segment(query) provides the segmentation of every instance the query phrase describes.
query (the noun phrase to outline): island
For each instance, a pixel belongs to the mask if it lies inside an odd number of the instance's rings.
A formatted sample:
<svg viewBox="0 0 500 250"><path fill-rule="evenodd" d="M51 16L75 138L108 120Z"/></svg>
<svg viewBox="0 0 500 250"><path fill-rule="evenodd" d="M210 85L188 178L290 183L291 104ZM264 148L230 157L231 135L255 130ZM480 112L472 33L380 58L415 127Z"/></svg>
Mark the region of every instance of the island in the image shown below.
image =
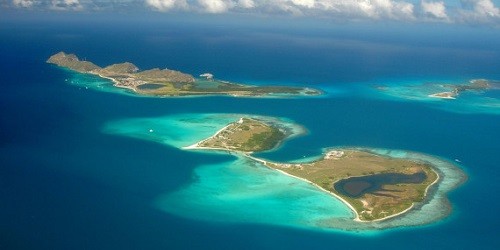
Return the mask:
<svg viewBox="0 0 500 250"><path fill-rule="evenodd" d="M193 145L184 148L187 149L209 149L230 151L239 152L247 154L254 152L266 151L276 147L281 141L287 137L287 132L284 127L278 127L268 122L254 118L246 117L242 117L236 122L230 123L212 136Z"/></svg>
<svg viewBox="0 0 500 250"><path fill-rule="evenodd" d="M332 194L344 202L355 212L357 221L377 221L391 218L409 211L415 204L424 200L430 187L438 181L439 176L430 164L416 161L389 157L357 149L337 149L326 152L322 159L306 163L276 163L263 161L264 165L281 171L292 176L306 180L321 189Z"/></svg>
<svg viewBox="0 0 500 250"><path fill-rule="evenodd" d="M456 99L459 95L461 93L468 91L485 91L491 89L493 85L497 85L499 83L497 82L484 79L474 79L470 80L468 84L448 84L442 85L442 87L450 89L450 91L445 91L432 94L428 95L430 97L446 99Z"/></svg>
<svg viewBox="0 0 500 250"><path fill-rule="evenodd" d="M415 204L423 201L427 198L429 189L440 180L438 173L429 162L399 158L395 158L379 154L367 150L351 148L339 148L326 151L322 157L309 162L291 163L277 163L251 156L254 153L267 151L278 147L282 141L291 135L289 130L275 122L248 117L243 117L236 121L231 123L218 131L212 136L184 149L220 150L237 153L287 175L303 180L332 195L344 202L355 214L355 220L361 222L369 222L385 220L405 213L413 208Z"/></svg>
<svg viewBox="0 0 500 250"><path fill-rule="evenodd" d="M79 73L95 75L112 81L115 87L127 89L139 95L164 97L173 96L192 96L215 95L242 96L252 97L259 96L300 96L319 95L323 92L310 88L282 86L257 86L234 83L226 81L214 79L213 74L209 73L200 74L200 78L196 78L189 74L174 70L157 68L141 71L134 64L127 62L112 65L102 68L89 61L79 59L76 55L63 52L59 52L50 57L47 62Z"/></svg>

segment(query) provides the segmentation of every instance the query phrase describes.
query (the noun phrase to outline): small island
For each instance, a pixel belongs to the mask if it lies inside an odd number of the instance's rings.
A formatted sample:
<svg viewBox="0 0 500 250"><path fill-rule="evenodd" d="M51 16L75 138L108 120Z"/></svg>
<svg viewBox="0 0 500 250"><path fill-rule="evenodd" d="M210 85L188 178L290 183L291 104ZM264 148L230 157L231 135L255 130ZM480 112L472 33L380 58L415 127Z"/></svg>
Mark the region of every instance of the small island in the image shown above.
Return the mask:
<svg viewBox="0 0 500 250"><path fill-rule="evenodd" d="M320 95L321 91L309 88L281 86L255 86L235 83L214 79L213 74L209 73L200 74L200 78L195 78L191 75L174 70L154 68L149 70L139 71L138 67L133 64L128 62L115 64L102 68L91 62L84 60L80 60L76 55L60 52L50 57L47 62L79 73L95 75L112 81L115 87L127 89L139 95L164 97L173 96L192 96L215 95L244 96L248 97L281 95L286 96Z"/></svg>
<svg viewBox="0 0 500 250"><path fill-rule="evenodd" d="M416 203L424 201L431 186L438 182L439 176L430 163L380 155L367 150L346 148L327 151L320 159L304 163L277 163L253 157L252 153L270 150L275 148L285 139L291 135L284 127L274 122L246 117L242 117L238 121L230 123L210 137L184 149L192 149L219 150L238 153L275 170L310 183L341 200L356 214L355 220L361 222L368 222L385 220L405 213L413 208Z"/></svg>
<svg viewBox="0 0 500 250"><path fill-rule="evenodd" d="M451 90L449 91L440 92L428 95L430 97L445 99L455 99L462 93L468 91L485 91L491 89L493 84L499 84L485 79L473 79L467 84L457 84L459 85L449 84L443 85L444 88L447 88Z"/></svg>
<svg viewBox="0 0 500 250"><path fill-rule="evenodd" d="M287 133L284 128L279 128L265 121L254 118L248 118L244 117L236 122L231 123L217 132L216 134L211 137L185 148L186 149L209 149L230 151L241 152L247 154L254 152L266 151L276 147L279 143L287 137Z"/></svg>
<svg viewBox="0 0 500 250"><path fill-rule="evenodd" d="M424 200L430 187L438 181L439 177L430 164L416 161L389 157L358 149L336 149L326 153L321 159L306 163L275 163L263 161L264 165L310 182L319 188L334 195L348 205L356 214L356 221L378 221L394 217L409 211L416 203Z"/></svg>

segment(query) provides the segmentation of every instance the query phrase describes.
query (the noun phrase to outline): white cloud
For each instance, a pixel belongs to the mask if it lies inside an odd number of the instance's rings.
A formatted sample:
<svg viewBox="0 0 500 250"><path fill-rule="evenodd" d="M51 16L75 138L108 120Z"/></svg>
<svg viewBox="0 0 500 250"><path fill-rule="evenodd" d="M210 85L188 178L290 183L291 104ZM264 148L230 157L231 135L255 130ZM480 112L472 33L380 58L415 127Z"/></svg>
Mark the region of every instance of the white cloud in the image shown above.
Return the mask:
<svg viewBox="0 0 500 250"><path fill-rule="evenodd" d="M235 3L230 0L198 0L199 5L200 3L201 11L211 13L224 13L235 6Z"/></svg>
<svg viewBox="0 0 500 250"><path fill-rule="evenodd" d="M254 1L252 0L239 0L237 4L237 6L242 8L249 9L254 8L256 5Z"/></svg>
<svg viewBox="0 0 500 250"><path fill-rule="evenodd" d="M421 3L421 7L424 14L428 17L440 19L448 19L448 16L446 12L446 8L444 3L443 1L433 2L422 1Z"/></svg>
<svg viewBox="0 0 500 250"><path fill-rule="evenodd" d="M174 9L188 9L188 5L186 1L187 0L146 0L146 4L156 10L161 11L168 11Z"/></svg>
<svg viewBox="0 0 500 250"><path fill-rule="evenodd" d="M14 6L19 7L28 8L32 7L35 3L35 1L33 0L14 0L12 1L14 5Z"/></svg>
<svg viewBox="0 0 500 250"><path fill-rule="evenodd" d="M82 4L78 1L80 0L52 0L51 3L51 8L55 10L82 10L83 8Z"/></svg>
<svg viewBox="0 0 500 250"><path fill-rule="evenodd" d="M223 13L231 11L243 12L248 11L272 14L278 12L303 15L314 15L318 14L329 15L339 15L343 17L366 18L389 18L397 20L402 19L408 20L414 18L414 4L409 1L413 0L187 0L183 0L185 4L191 10L212 13ZM146 0L146 4L157 10L167 11L173 8L174 4L177 0Z"/></svg>
<svg viewBox="0 0 500 250"><path fill-rule="evenodd" d="M8 2L9 4L0 5L0 12L2 6L18 8L23 8L47 10L71 10L75 11L82 10L92 11L123 10L133 11L142 6L146 9L163 12L178 11L219 14L226 13L241 13L273 15L287 15L313 17L352 21L357 20L388 20L417 22L436 21L443 21L451 23L490 23L500 25L500 9L494 5L499 3L494 0L453 0L461 4L453 4L451 0L0 0Z"/></svg>
<svg viewBox="0 0 500 250"><path fill-rule="evenodd" d="M467 9L460 11L463 21L481 22L500 21L500 9L495 6L491 0L461 0L462 5Z"/></svg>
<svg viewBox="0 0 500 250"><path fill-rule="evenodd" d="M301 5L309 8L313 8L315 12L321 12L329 16L335 17L335 16L351 18L357 19L361 18L376 19L380 19L385 18L397 20L410 20L414 19L414 5L411 3L403 1L385 0L352 0L348 1L344 0L291 0L294 1L301 1Z"/></svg>
<svg viewBox="0 0 500 250"><path fill-rule="evenodd" d="M313 8L316 2L316 0L291 0L292 3L298 6L309 8Z"/></svg>
<svg viewBox="0 0 500 250"><path fill-rule="evenodd" d="M464 0L465 5L469 5L473 7L473 10L476 14L484 16L489 16L491 17L500 15L500 11L499 10L494 4L491 0Z"/></svg>

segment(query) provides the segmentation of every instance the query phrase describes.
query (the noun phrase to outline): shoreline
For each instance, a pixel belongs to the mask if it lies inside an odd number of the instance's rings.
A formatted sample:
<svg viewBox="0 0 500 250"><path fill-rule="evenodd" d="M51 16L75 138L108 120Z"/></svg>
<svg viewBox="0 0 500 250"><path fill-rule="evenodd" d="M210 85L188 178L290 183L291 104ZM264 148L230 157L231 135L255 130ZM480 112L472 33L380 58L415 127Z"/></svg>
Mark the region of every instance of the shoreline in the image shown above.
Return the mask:
<svg viewBox="0 0 500 250"><path fill-rule="evenodd" d="M353 221L361 223L367 223L387 221L388 220L402 215L412 210L415 206L416 202L413 202L410 207L404 210L386 217L369 221L365 220L361 220L359 214L353 206L346 200L337 194L331 191L327 190L320 186L304 178L292 175L282 170L274 168L267 166L268 161L250 155L254 152L245 152L234 150L222 148L202 147L198 145L206 140L207 140L216 135L230 125L227 125L212 136L199 142L189 146L183 147L181 149L188 150L213 150L227 152L236 154L260 163L269 169L274 170L280 173L285 175L305 182L334 197L339 200L343 203L351 210L354 215ZM427 186L425 190L424 197L426 197L429 189L437 183L438 183L441 178L440 174L431 168L432 172L436 173L437 178L431 184Z"/></svg>
<svg viewBox="0 0 500 250"><path fill-rule="evenodd" d="M401 216L413 209L418 204L428 199L428 190L441 180L441 176L434 168L432 163L430 169L436 174L437 178L425 188L423 200L418 202L412 202L409 207L399 212L382 218L371 220L362 220L357 210L344 198L332 191L326 189L311 181L304 178L293 175L277 168L270 167L267 165L271 162L250 155L255 152L240 151L228 148L218 147L211 147L199 146L205 142L212 139L234 124L241 123L245 117L241 117L236 121L230 123L218 130L211 136L188 146L180 147L184 150L209 150L225 152L243 157L262 164L269 169L275 170L287 176L303 181L332 196L346 205L352 212L354 216L353 221L361 223L370 223L386 221L396 217ZM381 154L368 150L367 151L371 154L382 156ZM283 163L273 163L280 165ZM288 138L294 135L292 133Z"/></svg>
<svg viewBox="0 0 500 250"><path fill-rule="evenodd" d="M350 210L357 216L353 220L357 222L365 223L378 222L385 221L401 215L411 210L415 206L415 202L412 203L410 207L398 213L382 218L368 221L366 220L361 220L359 214L352 205L343 198L337 194L331 191L327 190L320 186L306 179L292 175L282 170L269 167L266 165L268 162L262 159L257 158L250 155L243 155L263 164L265 166L270 169L276 170L277 171L288 176L304 181L314 186L322 191L327 193L333 196L338 199L350 208ZM426 197L428 190L435 184L440 180L440 176L435 170L431 169L437 176L436 180L426 187L425 194L424 192L424 197ZM357 176L352 176L355 177Z"/></svg>
<svg viewBox="0 0 500 250"><path fill-rule="evenodd" d="M189 150L204 150L202 149L211 150L217 150L233 152L239 152L239 151L228 149L221 148L205 147L199 145L206 141L207 141L216 137L216 136L234 123L236 123L242 121L243 117L239 117L241 118L236 122L232 122L222 128L217 131L211 136L188 146L182 147L182 149Z"/></svg>
<svg viewBox="0 0 500 250"><path fill-rule="evenodd" d="M120 85L119 81L118 81L115 79L114 78L105 76L98 73L94 73L90 72L91 74L96 75L102 78L110 80L114 83L113 86L119 88L127 89L131 90L135 93L137 94L138 93L136 89L137 88L131 87Z"/></svg>
<svg viewBox="0 0 500 250"><path fill-rule="evenodd" d="M270 98L274 99L287 98L303 98L320 97L325 95L325 91L319 89L315 89L310 87L295 87L301 89L301 91L294 93L275 93L271 92L262 94L242 94L227 92L212 92L208 93L200 92L194 92L196 91L174 94L149 95L139 92L137 87L141 85L131 86L123 85L117 80L113 77L105 76L97 72L93 71L84 72L72 69L68 67L55 64L56 66L81 74L87 74L99 77L105 79L109 80L113 83L113 87L130 90L134 94L141 97L173 98L188 97L202 97L225 96L239 98ZM260 87L264 88L269 86L246 85L225 81L219 80L219 81L234 85L249 87ZM307 92L315 92L311 94ZM198 79L195 79L195 83Z"/></svg>
<svg viewBox="0 0 500 250"><path fill-rule="evenodd" d="M349 203L344 199L338 195L321 187L318 185L306 179L296 176L292 175L281 170L269 167L266 165L268 162L262 159L254 157L253 156L244 154L244 156L260 163L269 169L271 169L279 172L283 174L303 181L310 184L324 192L325 192L333 196L338 199L343 203L348 206L350 210L354 213L355 217L353 220L359 222L371 222L369 221L364 221L360 219L359 220L359 215L352 205Z"/></svg>
<svg viewBox="0 0 500 250"><path fill-rule="evenodd" d="M310 184L324 192L325 192L333 196L349 207L350 210L354 213L355 217L353 220L359 222L371 222L369 221L363 221L359 219L359 215L352 205L347 202L346 200L334 193L329 191L310 181L306 179L296 176L290 174L278 169L272 168L267 166L267 161L262 159L251 156L250 153L221 148L203 147L199 146L200 143L211 138L218 133L210 137L192 145L188 146L182 147L183 150L211 150L222 151L236 154L252 160L260 163L267 168L281 173L288 176L305 182ZM225 129L228 125L221 130Z"/></svg>
<svg viewBox="0 0 500 250"><path fill-rule="evenodd" d="M441 93L429 94L428 97L435 98L444 99L453 100L457 99L457 94L456 94L452 92L439 92Z"/></svg>
<svg viewBox="0 0 500 250"><path fill-rule="evenodd" d="M265 151L268 152L275 150L281 146L286 140L299 136L306 134L307 130L303 126L299 126L288 121L283 121L277 118L255 115L250 115L246 117L241 116L238 120L230 123L218 130L212 135L193 144L186 146L181 147L181 149L188 150L214 150L244 154L251 154L255 152L251 151L241 151L233 149L225 148L199 146L204 142L214 138L221 132L233 124L242 122L244 118L259 121L263 121L267 122L271 124L275 124L279 121L283 122L283 127L286 131L286 138L276 144L274 148Z"/></svg>
<svg viewBox="0 0 500 250"><path fill-rule="evenodd" d="M138 92L137 87L141 85L133 86L122 85L119 81L112 77L106 76L94 71L83 72L69 68L70 67L60 66L56 64L56 66L64 68L82 74L88 74L112 81L114 87L118 88L131 90L135 94L139 96L150 97L157 97L161 98L168 97L201 97L222 96L226 96L238 98L272 98L276 99L283 98L294 98L315 97L322 96L326 93L322 90L316 89L308 87L296 87L301 89L301 91L294 93L275 93L271 92L263 94L242 94L227 92L214 93L194 92L196 91L179 94L149 95ZM219 80L219 81L234 85L249 87L267 87L265 86L259 86L239 84L226 81ZM308 94L308 92L316 92L312 94ZM195 79L195 83L198 79Z"/></svg>
<svg viewBox="0 0 500 250"><path fill-rule="evenodd" d="M208 125L196 136L183 137L173 141L165 141L166 144L171 145L181 150L197 150L190 153L214 154L227 157L228 161L239 161L238 168L247 168L251 166L261 169L262 178L266 174L288 182L295 183L301 187L314 193L326 201L331 202L332 206L324 207L326 214L330 208L335 215L337 211L343 215L339 216L310 217L311 221L305 221L298 227L317 228L323 230L338 229L343 231L358 230L390 230L394 228L410 227L437 223L450 214L451 210L447 193L452 190L465 180L464 174L452 161L438 156L424 154L412 151L381 148L366 148L350 146L334 146L326 147L314 157L310 157L305 162L300 159L300 163L306 163L320 159L330 150L359 150L378 155L394 158L402 158L422 163L427 163L437 175L432 179L433 183L428 182L420 192L426 196L414 201L406 203L406 208L386 214L384 218L372 218L363 212L364 210L357 200L352 200L347 197L343 198L341 193L331 189L330 185L321 188L307 180L287 173L288 169L278 167L273 164L288 164L290 159L284 159L282 163L275 161L257 153L237 151L226 148L223 140L213 146L202 142L218 133L231 123L235 123L242 117L249 117L260 120L271 121L289 128L290 134L299 135L305 132L303 126L297 126L291 119L279 117L263 117L258 115L242 114L206 114L202 116L196 115L196 124L190 124L194 118L192 115L169 118L177 121L186 119L190 126L204 124ZM133 134L138 134L140 138L162 142L154 139L146 132L151 128L147 123L135 122L133 126L139 126ZM188 126L182 123L176 124L177 127ZM280 172L271 172L271 168ZM216 199L216 197L206 198L210 200ZM310 178L306 176L298 175L303 178ZM311 209L316 206L310 203ZM359 215L355 212L359 208ZM218 184L212 183L215 188ZM273 184L269 181L268 186ZM218 136L227 135L223 133ZM316 184L321 185L321 181Z"/></svg>

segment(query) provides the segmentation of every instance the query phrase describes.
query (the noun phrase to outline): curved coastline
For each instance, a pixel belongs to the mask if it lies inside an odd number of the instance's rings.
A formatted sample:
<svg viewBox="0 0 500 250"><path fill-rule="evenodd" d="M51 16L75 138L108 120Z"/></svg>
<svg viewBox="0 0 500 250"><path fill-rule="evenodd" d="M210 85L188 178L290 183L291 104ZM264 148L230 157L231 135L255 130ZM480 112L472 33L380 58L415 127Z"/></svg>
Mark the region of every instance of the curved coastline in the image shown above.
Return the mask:
<svg viewBox="0 0 500 250"><path fill-rule="evenodd" d="M500 98L498 88L498 80L472 79L456 79L404 80L389 80L381 79L376 81L384 83L366 83L358 87L360 93L366 97L395 101L405 101L420 102L430 107L435 108L454 113L471 114L499 114ZM476 87L478 81L488 81L488 87Z"/></svg>
<svg viewBox="0 0 500 250"><path fill-rule="evenodd" d="M325 91L306 87L303 89L309 90L309 89L318 91L318 95L295 95L272 93L264 95L237 95L231 94L223 95L217 94L189 95L160 95L156 96L150 95L143 95L139 94L131 88L127 87L116 87L116 80L110 77L98 75L76 72L68 68L51 65L63 71L70 75L70 77L64 80L75 86L93 90L139 98L161 98L184 99L198 98L215 97L237 98L260 99L285 99L320 98L326 96Z"/></svg>
<svg viewBox="0 0 500 250"><path fill-rule="evenodd" d="M348 148L335 148L338 150L354 149L355 150L369 152L376 155L387 156L393 158L410 159L417 162L422 162L430 164L432 166L431 170L436 174L437 178L429 185L425 189L424 200L420 202L415 202L409 207L400 212L391 215L383 218L367 221L361 220L359 214L351 204L337 194L323 188L307 179L295 176L279 169L271 168L274 170L286 175L300 180L313 185L320 190L331 195L342 202L351 210L354 215L353 221L362 224L369 224L368 228L372 228L372 225L378 224L382 228L390 227L411 226L417 225L419 223L400 223L402 224L385 223L388 221L392 221L400 217L405 217L407 213L419 208L433 200L435 194L428 191L438 185L443 179L444 172L437 170L438 166L433 162L437 161L432 157L413 152L393 150L364 148L358 147L352 148L346 147ZM210 137L195 144L182 148L185 149L212 150L225 151L238 154L258 162L267 167L268 161L263 159L258 158L251 155L254 152L241 152L234 150L220 148L202 147L198 146L204 141L210 139ZM422 220L422 224L432 223L433 219ZM450 211L444 211L442 217L445 217ZM216 132L213 136L224 130L227 126ZM408 157L417 154L420 156L418 157ZM362 226L358 227L356 224L355 228L365 228ZM436 221L440 218L438 215L435 219ZM337 227L334 222L333 227ZM426 159L428 160L422 160L422 158ZM458 168L455 169L459 172ZM393 152L399 152L396 154Z"/></svg>
<svg viewBox="0 0 500 250"><path fill-rule="evenodd" d="M466 175L458 168L451 163L451 161L428 155L410 151L391 150L375 148L358 148L356 149L374 152L386 151L391 152L403 152L408 155L408 159L424 161L433 165L433 171L437 172L439 177L426 189L425 199L398 213L384 218L371 221L366 221L360 220L359 215L351 204L336 194L323 188L316 184L306 179L292 175L278 169L271 168L266 166L267 160L254 157L248 154L237 152L232 152L242 157L248 158L259 163L264 167L311 185L333 198L342 202L350 210L352 217L348 220L341 218L333 218L317 221L313 224L305 227L329 231L330 230L336 231L340 230L353 231L372 231L387 230L405 227L411 227L427 225L437 222L449 215L451 211L451 206L446 194L454 189L466 180Z"/></svg>
<svg viewBox="0 0 500 250"><path fill-rule="evenodd" d="M340 196L304 178L292 175L281 170L280 169L270 168L288 176L295 178L308 183L323 191L324 192L329 194L341 201L351 210L354 215L353 221L360 223L364 223L368 224L373 223L381 224L383 228L386 221L390 221L396 218L406 216L405 214L416 208L418 209L432 199L434 194L430 194L430 190L437 188L436 186L443 180L443 174L435 164L433 164L429 161L423 161L423 162L431 164L433 166L432 170L437 174L438 178L425 189L424 201L420 202L414 203L408 208L398 213L379 219L368 221L361 220L359 215L352 205ZM424 156L429 159L437 159L432 156L426 155L420 153L408 151L392 150L375 148L351 147L329 147L322 150L326 152L333 149L338 150L356 150L369 152L379 154L384 151L391 152L388 154L382 154L384 155L396 158L409 159L417 161L422 161L420 157L409 158L401 157L397 157L394 155L389 155L393 152L401 152L405 154ZM266 160L254 157L250 155L243 155L261 163L265 166L269 162ZM389 227L412 226L419 225L410 223L408 224L404 224L388 226ZM369 226L365 228L362 226L359 227L351 225L353 228L362 229L367 229L374 228ZM464 179L461 179L456 185L462 183ZM350 176L353 177L360 177L364 175L360 175L358 176ZM461 171L455 167L457 172ZM333 227L337 228L334 222ZM304 164L308 162L300 162ZM444 218L447 214L443 214ZM425 225L429 223L421 223ZM465 179L465 174L462 175ZM392 224L391 222L386 224ZM439 159L438 159L440 161L444 161Z"/></svg>
<svg viewBox="0 0 500 250"><path fill-rule="evenodd" d="M411 151L394 150L375 148L361 148L359 149L369 150L373 152L399 158L404 158L431 164L434 170L438 173L439 178L434 184L429 186L426 191L427 193L424 200L414 204L413 208L409 210L400 216L396 216L388 219L371 223L349 223L345 224L345 229L354 230L374 230L390 228L417 226L425 225L437 222L446 217L451 213L451 206L446 194L454 189L464 182L467 178L466 174L450 160L435 156ZM330 221L325 224L335 225L336 221Z"/></svg>
<svg viewBox="0 0 500 250"><path fill-rule="evenodd" d="M82 74L93 75L103 79L111 80L113 88L122 89L126 90L130 94L141 96L160 97L180 97L213 96L250 97L269 97L273 98L315 96L323 94L323 91L314 89L310 87L274 86L257 86L226 81L213 78L213 74L207 73L200 75L201 78L196 78L189 74L174 70L157 68L140 71L138 67L131 63L127 62L109 65L103 68L89 61L81 60L74 54L67 54L61 51L49 57L46 62L56 65L61 68ZM159 88L149 89L140 87L149 84L157 85ZM210 83L210 88L203 87L205 83Z"/></svg>
<svg viewBox="0 0 500 250"><path fill-rule="evenodd" d="M276 172L312 185L316 189L336 200L341 201L351 214L347 217L322 217L296 226L314 229L328 230L367 231L415 226L433 223L447 216L451 210L446 194L452 190L466 179L465 174L449 160L425 154L409 151L356 147L333 147L325 148L323 152L335 149L351 149L370 152L390 157L408 159L431 164L438 177L439 178L425 189L425 200L414 204L406 210L379 220L363 222L353 207L348 202L337 195L303 178L297 177L274 168ZM266 164L268 160L255 157L249 152L243 152L218 148L200 147L198 144L225 129L230 121L234 121L244 116L256 118L274 122L287 127L290 132L280 145L285 141L291 138L305 133L306 129L285 118L268 117L237 114L186 114L160 118L137 118L131 122L126 121L115 123L108 127L105 132L125 135L137 138L150 140L171 145L184 150L199 150L217 152L226 152L242 158L249 159L249 162L259 163L263 168L270 169ZM194 134L195 136L178 138L171 142L169 134L176 130L179 134ZM202 134L195 135L199 129L203 130ZM194 138L198 138L197 142L193 143ZM134 128L126 129L127 125ZM123 130L116 130L112 128L118 128ZM205 124L201 128L199 124ZM162 119L168 120L164 123Z"/></svg>
<svg viewBox="0 0 500 250"><path fill-rule="evenodd" d="M248 117L252 119L255 119L263 121L266 123L283 129L287 137L280 141L271 149L264 151L266 152L270 152L278 149L285 142L290 139L307 134L307 129L285 118L281 118L256 115L241 115L238 121L242 121L244 117ZM216 137L217 135L232 125L230 123L218 130L211 136L195 143L191 145L181 147L181 149L188 150L214 150L231 152L238 153L247 156L255 152L245 152L231 149L200 146L205 142L210 140Z"/></svg>
<svg viewBox="0 0 500 250"><path fill-rule="evenodd" d="M286 172L279 169L272 168L267 166L268 161L267 161L263 159L254 157L248 154L243 155L249 158L260 163L268 168L272 170L274 170L288 176L302 181L312 185L320 190L329 194L333 196L347 206L355 216L354 220L358 222L364 222L360 219L359 215L353 206L348 202L344 199L338 195L328 190L327 190L316 184L311 181L307 180L307 179L292 175Z"/></svg>

